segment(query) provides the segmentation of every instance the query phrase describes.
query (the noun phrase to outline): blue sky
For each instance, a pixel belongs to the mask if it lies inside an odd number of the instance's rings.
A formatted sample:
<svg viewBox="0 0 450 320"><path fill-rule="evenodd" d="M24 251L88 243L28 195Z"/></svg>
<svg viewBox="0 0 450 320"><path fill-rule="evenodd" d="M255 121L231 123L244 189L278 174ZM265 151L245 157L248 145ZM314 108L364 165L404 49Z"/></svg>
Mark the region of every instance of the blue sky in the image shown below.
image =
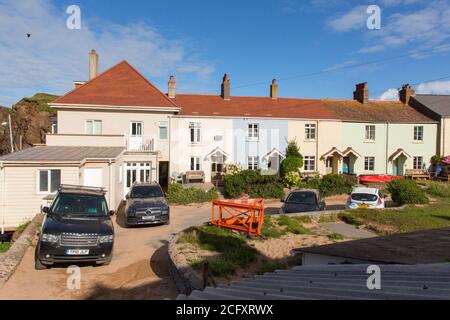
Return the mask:
<svg viewBox="0 0 450 320"><path fill-rule="evenodd" d="M437 93L450 93L450 0L384 0L367 2L353 1L298 0L196 1L100 0L0 0L0 104L9 106L22 97L41 91L62 94L71 89L73 80L85 80L87 73L87 52L93 48L99 52L101 71L122 60L127 60L134 65L151 81L165 92L169 75L175 74L179 93L218 93L222 76L226 72L230 74L232 85L232 95L268 95L269 85L273 77L279 79L279 94L286 97L337 98L351 98L355 83L368 81L371 98L394 98L395 89L406 83L415 84L418 92ZM82 16L82 30L67 30L65 23L68 16L65 11L68 5L80 5ZM381 30L367 30L367 7L372 4L380 5L382 19ZM418 52L416 55L373 64L366 63ZM424 82L444 78L438 81Z"/></svg>

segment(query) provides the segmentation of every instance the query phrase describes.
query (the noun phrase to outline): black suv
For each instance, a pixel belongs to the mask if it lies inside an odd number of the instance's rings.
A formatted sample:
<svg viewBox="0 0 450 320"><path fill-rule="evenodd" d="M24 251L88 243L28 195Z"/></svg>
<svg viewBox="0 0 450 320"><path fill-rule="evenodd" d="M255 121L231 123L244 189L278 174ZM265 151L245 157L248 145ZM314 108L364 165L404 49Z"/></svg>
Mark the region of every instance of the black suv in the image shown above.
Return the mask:
<svg viewBox="0 0 450 320"><path fill-rule="evenodd" d="M169 224L170 218L170 209L165 198L165 195L161 187L158 183L155 182L151 183L134 183L130 191L126 196L125 217L125 225L128 226L144 225L163 224Z"/></svg>
<svg viewBox="0 0 450 320"><path fill-rule="evenodd" d="M35 268L39 270L47 268L57 263L90 262L107 265L111 262L114 239L114 230L111 218L115 211L109 211L105 197L105 190L97 188L63 185L59 189L51 208L46 207L42 209L46 215L41 230L35 253Z"/></svg>

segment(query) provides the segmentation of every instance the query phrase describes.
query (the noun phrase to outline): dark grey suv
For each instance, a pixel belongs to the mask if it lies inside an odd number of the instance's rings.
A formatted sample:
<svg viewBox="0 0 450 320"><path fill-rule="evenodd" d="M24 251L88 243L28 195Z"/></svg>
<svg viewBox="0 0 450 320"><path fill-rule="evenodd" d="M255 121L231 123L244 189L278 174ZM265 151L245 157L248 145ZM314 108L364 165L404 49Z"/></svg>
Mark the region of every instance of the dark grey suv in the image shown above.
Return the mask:
<svg viewBox="0 0 450 320"><path fill-rule="evenodd" d="M126 196L125 217L125 224L128 228L130 226L164 224L169 224L170 218L170 209L165 197L165 195L161 187L158 183L155 182L151 183L134 183L130 191Z"/></svg>

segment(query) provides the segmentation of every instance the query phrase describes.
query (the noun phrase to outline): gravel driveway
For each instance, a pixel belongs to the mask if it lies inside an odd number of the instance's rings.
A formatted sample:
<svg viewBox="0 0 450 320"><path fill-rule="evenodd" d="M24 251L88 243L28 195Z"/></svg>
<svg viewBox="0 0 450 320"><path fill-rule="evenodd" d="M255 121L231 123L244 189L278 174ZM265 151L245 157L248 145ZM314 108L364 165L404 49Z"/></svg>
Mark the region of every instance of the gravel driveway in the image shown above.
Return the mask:
<svg viewBox="0 0 450 320"><path fill-rule="evenodd" d="M175 298L178 294L168 274L167 264L168 266L167 244L172 235L190 226L197 225L210 220L211 211L210 204L195 206L171 206L171 222L170 226L143 227L126 229L121 226L121 213L114 219L116 236L113 260L110 265L97 267L86 265L81 268L81 290L68 290L66 285L67 277L65 265L47 270L39 271L34 270L34 246L28 249L21 263L14 274L0 291L0 299L126 299L152 299Z"/></svg>

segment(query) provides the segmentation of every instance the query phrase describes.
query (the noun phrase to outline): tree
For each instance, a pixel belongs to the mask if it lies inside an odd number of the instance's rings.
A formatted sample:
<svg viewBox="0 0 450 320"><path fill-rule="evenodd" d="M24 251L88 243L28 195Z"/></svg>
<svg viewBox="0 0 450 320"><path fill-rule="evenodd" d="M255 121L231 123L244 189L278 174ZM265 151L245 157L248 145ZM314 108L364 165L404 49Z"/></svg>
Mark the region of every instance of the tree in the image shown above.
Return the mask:
<svg viewBox="0 0 450 320"><path fill-rule="evenodd" d="M282 162L280 166L280 171L281 177L285 178L287 174L299 172L299 171L303 166L303 157L300 153L300 150L295 140L291 140L288 144L286 151L286 158Z"/></svg>

